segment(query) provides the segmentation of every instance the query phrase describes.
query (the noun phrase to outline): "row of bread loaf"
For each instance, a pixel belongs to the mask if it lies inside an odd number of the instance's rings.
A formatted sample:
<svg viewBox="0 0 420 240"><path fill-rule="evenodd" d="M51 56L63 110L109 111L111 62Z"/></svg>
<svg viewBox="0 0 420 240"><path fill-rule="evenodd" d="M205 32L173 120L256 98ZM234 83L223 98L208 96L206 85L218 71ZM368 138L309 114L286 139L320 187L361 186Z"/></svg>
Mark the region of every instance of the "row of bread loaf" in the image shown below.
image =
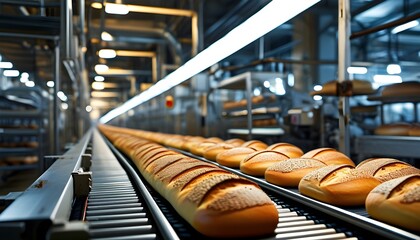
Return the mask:
<svg viewBox="0 0 420 240"><path fill-rule="evenodd" d="M207 236L228 238L233 237L251 237L269 235L273 234L278 222L278 212L276 207L269 197L254 183L211 164L189 157L168 149L154 142L140 138L130 130L101 125L100 129L107 138L119 149L132 159L140 172L150 185L169 202L182 217L198 231ZM144 136L151 137L148 133Z"/></svg>
<svg viewBox="0 0 420 240"><path fill-rule="evenodd" d="M419 229L409 224L419 220L420 216L419 211L407 211L407 207L419 206L419 192L418 187L420 183L419 179L420 170L404 162L389 158L369 159L355 166L352 160L342 153L330 148L323 148L315 149L304 154L300 148L288 143L277 143L270 146L260 141L254 140L245 142L239 139L232 139L224 141L218 138L207 138L165 134L139 131L150 139L171 147L189 151L195 155L202 156L209 160L215 161L222 165L234 168L238 168L243 172L250 175L264 177L268 182L285 187L298 187L302 194L330 204L342 206L353 206L366 204L368 213L380 220L412 229ZM410 176L407 181L418 182L410 185L408 193L404 189L404 194L415 195L417 200L408 204L396 204L397 212L405 218L392 216L399 215L395 213L387 218L377 214L383 209L375 210L377 205L386 208L390 208L390 204L379 204L367 195L376 187L390 180ZM386 203L393 200L381 199ZM411 218L404 215L408 213ZM367 197L369 201L365 201Z"/></svg>

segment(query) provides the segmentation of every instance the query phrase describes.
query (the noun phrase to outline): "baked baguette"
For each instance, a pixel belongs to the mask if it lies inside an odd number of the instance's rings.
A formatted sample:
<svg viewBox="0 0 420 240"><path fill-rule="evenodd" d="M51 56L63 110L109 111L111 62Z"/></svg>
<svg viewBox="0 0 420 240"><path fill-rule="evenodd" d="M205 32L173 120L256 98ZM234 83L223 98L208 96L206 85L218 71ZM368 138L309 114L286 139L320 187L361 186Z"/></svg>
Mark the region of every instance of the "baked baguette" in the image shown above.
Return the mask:
<svg viewBox="0 0 420 240"><path fill-rule="evenodd" d="M217 155L216 160L219 164L229 167L235 168L239 168L240 166L241 161L246 158L249 154L256 152L256 150L252 148L244 147L236 147L238 148L233 148L229 150L222 152Z"/></svg>
<svg viewBox="0 0 420 240"><path fill-rule="evenodd" d="M302 194L326 203L339 206L353 206L364 205L368 193L375 187L381 183L379 180L369 174L368 172L356 170L350 165L344 164L342 165L332 165L320 168L309 173L302 178L299 184L298 189Z"/></svg>
<svg viewBox="0 0 420 240"><path fill-rule="evenodd" d="M280 152L269 150L262 150L248 155L245 159L240 162L240 170L245 173L254 176L264 176L266 169L275 163L289 159L287 155Z"/></svg>
<svg viewBox="0 0 420 240"><path fill-rule="evenodd" d="M367 197L365 206L368 213L372 218L411 230L416 231L420 231L420 174L414 174L405 176L382 183L371 191Z"/></svg>
<svg viewBox="0 0 420 240"><path fill-rule="evenodd" d="M383 182L400 177L412 174L420 174L420 170L416 168L405 162L396 159L390 158L371 158L363 161L356 166L356 169L368 172L368 173L376 178L380 181Z"/></svg>
<svg viewBox="0 0 420 240"><path fill-rule="evenodd" d="M346 164L350 165L354 167L355 165L353 161L348 157L344 154L332 148L319 148L310 151L301 156L301 158L313 158L322 161L328 165L333 165Z"/></svg>
<svg viewBox="0 0 420 240"><path fill-rule="evenodd" d="M164 148L154 148L150 146L144 149L148 153L142 154L138 151L130 151L124 141L120 141L119 149L123 151L134 152L139 170L146 180L163 196L168 200L178 213L198 231L204 235L212 237L237 238L262 236L273 234L278 222L278 212L273 202L255 183L228 172L210 164L180 154L166 155L169 151Z"/></svg>
<svg viewBox="0 0 420 240"><path fill-rule="evenodd" d="M248 141L242 144L241 147L245 147L252 148L258 151L261 150L263 150L267 148L268 146L267 144L261 141L257 140L252 140Z"/></svg>
<svg viewBox="0 0 420 240"><path fill-rule="evenodd" d="M245 141L241 139L237 138L234 138L226 140L225 139L224 143L234 145L232 146L238 147L242 145L244 142L245 144Z"/></svg>
<svg viewBox="0 0 420 240"><path fill-rule="evenodd" d="M279 162L275 163L266 169L265 174L265 179L269 182L275 184L279 186L290 187L297 187L300 181L304 176L310 172L319 168L327 166L324 162L316 159L306 158L292 158Z"/></svg>
<svg viewBox="0 0 420 240"><path fill-rule="evenodd" d="M234 145L230 144L223 143L219 143L206 149L203 154L203 157L207 159L215 162L218 154L234 148Z"/></svg>
<svg viewBox="0 0 420 240"><path fill-rule="evenodd" d="M304 154L302 150L298 147L292 144L286 143L277 143L269 146L268 146L266 150L271 150L280 152L286 155L290 158L298 158L302 156Z"/></svg>

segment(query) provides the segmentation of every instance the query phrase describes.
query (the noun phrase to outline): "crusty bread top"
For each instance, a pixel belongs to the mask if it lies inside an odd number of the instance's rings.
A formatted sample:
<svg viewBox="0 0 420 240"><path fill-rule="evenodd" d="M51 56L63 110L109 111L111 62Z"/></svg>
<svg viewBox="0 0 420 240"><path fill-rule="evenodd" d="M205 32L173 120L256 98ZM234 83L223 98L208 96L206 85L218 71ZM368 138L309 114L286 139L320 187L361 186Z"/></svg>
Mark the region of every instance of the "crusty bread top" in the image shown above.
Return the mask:
<svg viewBox="0 0 420 240"><path fill-rule="evenodd" d="M239 146L243 144L244 142L245 144L245 141L241 139L237 138L232 138L234 139L230 139L223 141L227 144L231 144L238 147Z"/></svg>
<svg viewBox="0 0 420 240"><path fill-rule="evenodd" d="M285 160L290 158L286 155L282 153L276 151L268 150L262 150L254 153L249 154L242 162L241 164L249 161L258 162L272 161L281 160Z"/></svg>
<svg viewBox="0 0 420 240"><path fill-rule="evenodd" d="M256 150L262 150L267 148L268 146L268 145L261 141L257 140L251 140L249 141L248 141L242 144L241 147L245 147L252 148Z"/></svg>
<svg viewBox="0 0 420 240"><path fill-rule="evenodd" d="M384 195L386 199L390 198L394 195L398 195L403 194L402 203L407 203L405 204L416 202L420 202L420 174L412 174L414 175L409 175L394 179L383 183L379 185L370 192L379 194ZM413 185L408 189L407 185Z"/></svg>
<svg viewBox="0 0 420 240"><path fill-rule="evenodd" d="M314 158L314 157L322 152L331 151L337 152L338 151L332 148L316 148L318 149L314 149L308 152L303 155L302 154L302 158Z"/></svg>
<svg viewBox="0 0 420 240"><path fill-rule="evenodd" d="M145 168L147 172L152 175L155 174L164 168L173 163L181 160L184 159L189 158L183 155L167 155L169 156L164 156L152 162L146 167Z"/></svg>
<svg viewBox="0 0 420 240"><path fill-rule="evenodd" d="M293 159L288 159L274 164L267 169L267 171L273 171L287 173L300 169L312 168L317 167L322 167L327 166L325 163L319 160L310 158L291 158Z"/></svg>
<svg viewBox="0 0 420 240"><path fill-rule="evenodd" d="M372 159L368 159L360 163L356 168L357 169L365 171L371 175L375 177L382 182L397 178L403 176L418 173L420 173L420 170L416 168L405 162L396 159L388 158L376 158Z"/></svg>
<svg viewBox="0 0 420 240"><path fill-rule="evenodd" d="M339 169L344 168L352 168L352 166L345 164L341 164L343 165L331 165L320 168L311 172L304 176L302 180L306 180L309 181L314 180L320 183L321 182L327 177Z"/></svg>
<svg viewBox="0 0 420 240"><path fill-rule="evenodd" d="M241 156L256 152L256 150L251 148L243 147L236 147L238 148L233 148L221 153L218 156L217 154L217 159L227 159L232 157Z"/></svg>
<svg viewBox="0 0 420 240"><path fill-rule="evenodd" d="M180 174L174 177L171 181L171 185L174 189L175 188L182 190L185 187L191 182L195 179L202 176L206 176L206 177L211 175L211 173L228 173L228 172L219 168L202 168L198 169L194 169L194 170L183 173Z"/></svg>
<svg viewBox="0 0 420 240"><path fill-rule="evenodd" d="M175 164L168 166L167 167L156 174L156 178L161 180L163 182L169 182L173 179L180 174L184 172L203 167L214 167L216 166L200 161L195 161L191 162L188 162L180 164Z"/></svg>
<svg viewBox="0 0 420 240"><path fill-rule="evenodd" d="M302 150L298 147L292 144L286 143L277 143L269 146L266 150L272 150L281 152L287 155L292 158L297 158L303 155L304 154Z"/></svg>

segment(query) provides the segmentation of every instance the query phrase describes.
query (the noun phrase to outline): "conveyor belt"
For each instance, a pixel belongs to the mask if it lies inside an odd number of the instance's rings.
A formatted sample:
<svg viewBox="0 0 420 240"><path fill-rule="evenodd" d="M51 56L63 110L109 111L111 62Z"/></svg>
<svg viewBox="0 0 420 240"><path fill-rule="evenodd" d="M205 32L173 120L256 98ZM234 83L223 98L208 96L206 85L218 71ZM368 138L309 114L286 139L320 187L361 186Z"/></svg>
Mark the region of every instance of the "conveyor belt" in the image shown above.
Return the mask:
<svg viewBox="0 0 420 240"><path fill-rule="evenodd" d="M261 239L368 239L378 238L383 239L418 239L418 236L379 222L368 219L358 214L366 214L364 210L357 208L352 212L318 202L300 195L296 190L287 189L283 189L268 183L261 179L245 176L259 183L276 204L279 211L279 223L274 236L267 236ZM208 239L201 235L188 225L163 198L148 185L143 179L144 184L180 239ZM108 145L120 161L124 162L125 167L130 167L138 176L139 173L134 165L122 154L117 150L107 141ZM236 169L224 168L228 170L243 176L245 175ZM184 152L182 153L192 156L190 153ZM205 159L193 156L204 161ZM344 214L349 216L340 217Z"/></svg>

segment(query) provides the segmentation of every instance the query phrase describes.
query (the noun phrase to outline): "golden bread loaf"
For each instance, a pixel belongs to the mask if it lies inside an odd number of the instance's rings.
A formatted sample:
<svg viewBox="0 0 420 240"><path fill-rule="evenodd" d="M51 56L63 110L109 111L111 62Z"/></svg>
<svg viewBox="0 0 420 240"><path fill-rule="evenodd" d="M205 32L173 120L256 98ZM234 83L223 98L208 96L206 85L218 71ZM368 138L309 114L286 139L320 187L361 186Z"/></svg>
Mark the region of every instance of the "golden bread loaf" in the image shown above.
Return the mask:
<svg viewBox="0 0 420 240"><path fill-rule="evenodd" d="M233 139L229 139L224 141L226 144L230 144L234 146L234 147L238 147L242 145L244 142L245 144L245 141L241 139L237 138L231 138Z"/></svg>
<svg viewBox="0 0 420 240"><path fill-rule="evenodd" d="M382 97L416 97L420 96L420 82L414 81L407 81L405 82L397 83L385 86L383 88L381 93Z"/></svg>
<svg viewBox="0 0 420 240"><path fill-rule="evenodd" d="M413 124L412 128L409 130L408 135L411 136L420 136L420 124L416 123L418 124Z"/></svg>
<svg viewBox="0 0 420 240"><path fill-rule="evenodd" d="M256 150L252 148L244 147L236 147L220 153L216 156L216 161L220 164L229 167L235 168L239 168L241 161L246 158L249 154L256 152Z"/></svg>
<svg viewBox="0 0 420 240"><path fill-rule="evenodd" d="M279 162L275 163L266 169L265 173L265 177L266 181L275 184L279 186L290 187L297 187L300 181L304 176L310 172L319 168L327 166L324 162L316 159L306 158L292 158Z"/></svg>
<svg viewBox="0 0 420 240"><path fill-rule="evenodd" d="M398 136L408 136L409 134L409 132L412 127L412 125L408 123L402 123L404 122L400 123L395 123L382 125L378 127L374 130L374 133L377 135Z"/></svg>
<svg viewBox="0 0 420 240"><path fill-rule="evenodd" d="M277 143L269 146L268 146L266 150L271 150L280 152L286 155L290 158L298 158L302 156L304 154L302 150L298 147L292 144L286 143Z"/></svg>
<svg viewBox="0 0 420 240"><path fill-rule="evenodd" d="M203 157L207 159L215 162L218 154L234 148L234 145L225 143L220 143L206 149L203 154Z"/></svg>
<svg viewBox="0 0 420 240"><path fill-rule="evenodd" d="M405 176L388 181L381 184L372 190L367 197L365 206L368 213L372 218L394 225L415 231L420 231L420 174L414 174Z"/></svg>
<svg viewBox="0 0 420 240"><path fill-rule="evenodd" d="M221 169L216 166L169 150L161 146L157 147L153 144L143 148L131 149L127 146L137 146L134 139L127 135L110 130L104 125L100 130L111 139L119 139L117 148L129 156L133 157L140 172L147 181L160 194L165 197L180 215L199 232L210 237L237 238L250 238L260 236L265 236L273 234L278 222L278 212L272 200L261 190L257 184ZM123 137L130 141L122 141Z"/></svg>
<svg viewBox="0 0 420 240"><path fill-rule="evenodd" d="M348 157L335 149L331 148L319 148L310 151L301 156L301 158L313 158L322 161L328 165L342 164L346 164L350 165L354 167L355 165L353 161Z"/></svg>
<svg viewBox="0 0 420 240"><path fill-rule="evenodd" d="M364 171L359 171L355 169L350 165L342 164L344 165L332 165L320 168L310 172L301 179L298 188L301 194L305 195L323 202L339 206L354 206L363 205L368 194L372 189L381 183L379 180Z"/></svg>
<svg viewBox="0 0 420 240"><path fill-rule="evenodd" d="M254 176L264 176L266 169L275 163L289 159L287 155L280 152L269 150L262 150L250 154L244 159L240 162L240 170L244 173Z"/></svg>
<svg viewBox="0 0 420 240"><path fill-rule="evenodd" d="M356 169L368 172L371 175L378 179L379 181L384 182L393 179L412 174L420 174L420 170L416 168L405 162L396 159L390 158L372 158L365 160L360 163L356 167Z"/></svg>
<svg viewBox="0 0 420 240"><path fill-rule="evenodd" d="M261 141L257 140L252 140L248 141L242 144L241 147L245 147L252 148L258 151L261 150L263 150L267 148L268 146L267 144Z"/></svg>

